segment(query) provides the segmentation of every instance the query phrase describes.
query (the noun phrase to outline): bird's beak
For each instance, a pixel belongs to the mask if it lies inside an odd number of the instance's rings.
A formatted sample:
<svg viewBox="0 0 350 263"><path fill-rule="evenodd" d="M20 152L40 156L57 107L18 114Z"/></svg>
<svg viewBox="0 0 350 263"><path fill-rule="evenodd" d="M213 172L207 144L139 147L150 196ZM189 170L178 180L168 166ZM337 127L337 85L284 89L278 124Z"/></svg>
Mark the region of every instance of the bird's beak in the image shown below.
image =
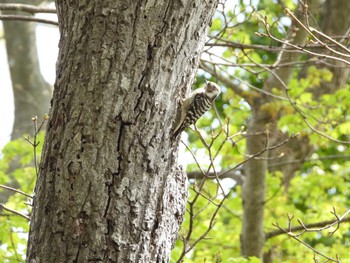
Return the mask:
<svg viewBox="0 0 350 263"><path fill-rule="evenodd" d="M208 84L208 82L205 78L205 83Z"/></svg>

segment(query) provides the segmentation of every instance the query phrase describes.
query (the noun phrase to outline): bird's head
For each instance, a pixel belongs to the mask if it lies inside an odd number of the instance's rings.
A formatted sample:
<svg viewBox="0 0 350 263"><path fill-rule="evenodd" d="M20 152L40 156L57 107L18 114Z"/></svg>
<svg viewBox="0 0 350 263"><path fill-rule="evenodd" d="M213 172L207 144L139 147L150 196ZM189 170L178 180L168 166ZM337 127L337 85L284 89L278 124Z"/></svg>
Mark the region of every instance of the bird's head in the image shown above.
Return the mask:
<svg viewBox="0 0 350 263"><path fill-rule="evenodd" d="M221 93L221 89L220 86L213 82L212 82L205 80L206 82L206 84L204 88L206 95L212 99L215 99Z"/></svg>

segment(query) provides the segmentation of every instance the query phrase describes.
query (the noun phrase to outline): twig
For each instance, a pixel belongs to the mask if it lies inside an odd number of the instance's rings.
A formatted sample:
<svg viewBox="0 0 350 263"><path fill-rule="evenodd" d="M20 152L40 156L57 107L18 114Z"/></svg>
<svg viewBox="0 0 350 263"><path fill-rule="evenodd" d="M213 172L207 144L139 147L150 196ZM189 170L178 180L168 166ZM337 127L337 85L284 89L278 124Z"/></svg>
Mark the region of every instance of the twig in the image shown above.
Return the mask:
<svg viewBox="0 0 350 263"><path fill-rule="evenodd" d="M229 171L223 170L225 171L217 172L219 178L222 179L226 178L230 178L236 181L238 183L236 184L242 185L244 177L243 179L243 176L241 174L234 171ZM190 172L187 172L187 175L189 179L199 179L203 178L203 173L200 171L194 171ZM215 174L212 172L205 175L208 178L212 179L216 178Z"/></svg>
<svg viewBox="0 0 350 263"><path fill-rule="evenodd" d="M345 54L337 51L331 48L325 43L323 42L312 33L312 31L316 31L315 29L311 28L311 29L307 26L306 26L290 11L287 7L286 10L287 14L293 18L303 29L319 43L325 47L327 49L333 53L341 56L348 57L349 59L350 55ZM337 43L334 39L333 42L333 43ZM344 47L346 50L347 51L349 50ZM340 43L339 45L343 47Z"/></svg>
<svg viewBox="0 0 350 263"><path fill-rule="evenodd" d="M37 151L37 147L40 143L41 142L37 142L37 137L43 126L46 121L48 120L49 116L46 114L45 114L41 123L38 128L38 117L36 116L32 118L34 129L33 143L30 139L29 136L26 138L24 139L28 142L33 146L34 166L35 166L36 176L38 176L38 170Z"/></svg>
<svg viewBox="0 0 350 263"><path fill-rule="evenodd" d="M342 144L350 144L350 141L345 141L336 139L318 130L313 126L312 126L308 120L308 118L296 104L291 98L289 93L289 89L284 82L274 71L270 71L274 76L281 84L283 87L285 91L286 96L294 109L302 118L305 124L314 132L334 142Z"/></svg>
<svg viewBox="0 0 350 263"><path fill-rule="evenodd" d="M2 208L7 211L22 217L28 220L29 221L32 219L28 216L15 210L8 208L4 205L5 204L0 203L0 208Z"/></svg>
<svg viewBox="0 0 350 263"><path fill-rule="evenodd" d="M183 259L187 253L191 251L201 240L205 239L205 238L215 225L215 221L214 223L215 218L227 197L231 194L231 191L229 191L229 192L226 196L225 194L223 198L221 201L217 206L210 220L208 228L205 231L205 232L190 245L191 244L188 244L189 239L188 234L186 238L182 239L184 246L181 254L177 261L178 263L183 261Z"/></svg>
<svg viewBox="0 0 350 263"><path fill-rule="evenodd" d="M212 63L210 62L206 62L202 60L201 59L199 67L205 71L216 77L217 79L223 83L224 83L227 88L231 88L234 92L244 98L245 98L249 104L250 100L249 96L245 95L246 91L243 87L243 85L236 85L232 82L233 81L222 74L208 66L208 63ZM262 89L258 88L251 84L235 76L231 76L238 80L242 83L256 92L262 93L280 100L287 100L286 98L269 92ZM250 95L250 97L255 97L251 95ZM211 65L214 66L214 64Z"/></svg>
<svg viewBox="0 0 350 263"><path fill-rule="evenodd" d="M320 160L325 160L344 159L350 159L350 155L331 155L327 156L321 156L317 158L303 159L298 159L285 161L269 164L269 167L281 166L284 165L293 164L306 163L312 162Z"/></svg>
<svg viewBox="0 0 350 263"><path fill-rule="evenodd" d="M295 67L293 68L300 66L300 67L308 64L315 64L316 61L319 62L313 58L311 58L304 61L294 61L282 63L278 63L278 66L276 63L270 64L265 64L261 63L258 65L262 65L270 69L273 69L285 67ZM201 59L200 63L205 63L217 66L229 67L233 67L248 68L253 67L257 68L258 66L254 63L241 63L225 61L226 63ZM205 70L201 65L200 65L203 70ZM216 57L220 58L219 56ZM342 67L343 68L346 66Z"/></svg>
<svg viewBox="0 0 350 263"><path fill-rule="evenodd" d="M224 47L242 49L240 50L245 49L262 50L272 52L279 52L283 51L292 53L297 52L294 47L273 46L260 45L256 44L244 44L235 42L227 41L229 40L220 39L220 42L212 43L206 43L205 46L214 47ZM297 47L305 49L325 49L324 45L318 44L308 44L303 46L299 45L296 45ZM344 36L344 38L348 39L348 36ZM336 46L334 45L328 45L331 46Z"/></svg>
<svg viewBox="0 0 350 263"><path fill-rule="evenodd" d="M267 33L255 33L257 34L255 35L268 37L275 41L295 49L296 50L302 53L305 53L316 57L323 58L327 58L333 60L339 61L344 63L348 65L350 65L350 61L337 57L329 55L322 53L318 53L305 49L305 47L301 47L292 43L288 42L290 41L285 41L281 40L274 36L272 34L269 29L269 27L266 21L262 20L261 20L265 26L266 32Z"/></svg>
<svg viewBox="0 0 350 263"><path fill-rule="evenodd" d="M14 20L21 21L36 22L40 23L49 24L57 26L59 25L58 22L57 22L50 20L39 18L27 16L15 15L0 15L0 20Z"/></svg>
<svg viewBox="0 0 350 263"><path fill-rule="evenodd" d="M317 223L307 224L291 227L290 229L286 228L282 230L280 230L280 229L269 232L268 231L265 235L266 240L272 238L286 233L286 231L289 231L294 232L304 230L305 228L309 229L316 228L323 229L329 225L338 223L337 221L331 220L327 220L329 221L315 222ZM350 217L348 218L342 219L341 222L350 222ZM315 231L317 230L315 229L314 229Z"/></svg>
<svg viewBox="0 0 350 263"><path fill-rule="evenodd" d="M263 68L264 68L272 74L282 86L285 92L287 98L290 104L294 109L302 118L304 122L311 130L319 135L328 139L334 142L342 144L350 144L350 141L345 141L336 139L320 131L313 126L311 124L308 120L308 118L303 112L297 105L295 101L294 102L290 96L288 87L286 84L275 71L269 69L261 65L259 66ZM246 55L249 60L254 63L258 64L247 55Z"/></svg>
<svg viewBox="0 0 350 263"><path fill-rule="evenodd" d="M17 246L15 245L15 241L14 243L12 232L13 234L13 230L11 227L10 232L10 239L12 247L12 248L14 251L16 258L18 262L22 262L21 261L17 251Z"/></svg>
<svg viewBox="0 0 350 263"><path fill-rule="evenodd" d="M335 208L333 206L333 211L330 212L336 217L336 220L330 221L320 222L312 224L304 224L301 219L297 219L300 225L301 226L294 227L293 228L291 224L294 216L288 214L288 224L287 228L281 228L277 222L272 224L280 230L274 231L266 234L264 238L268 239L284 233L291 237L317 254L331 261L335 262L339 262L338 256L336 256L336 259L331 258L317 250L310 245L300 239L299 236L307 232L320 232L326 229L328 229L336 225L337 225L336 229L331 232L329 236L333 235L339 228L340 222L350 222L350 218L345 218L350 214L350 210L346 211L343 215L339 217L336 212ZM299 233L295 234L294 231L302 231Z"/></svg>
<svg viewBox="0 0 350 263"><path fill-rule="evenodd" d="M301 219L298 219L299 224L301 225L306 232L319 232L332 227L335 225L337 225L336 229L331 232L329 236L333 235L336 230L338 230L339 226L340 223L342 222L349 221L350 223L350 218L345 219L345 218L350 212L350 210L349 210L344 214L340 217L338 216L334 207L333 206L333 211L330 212L336 217L336 221L332 221L328 224L324 226L319 228L315 228L309 225L305 225L302 221Z"/></svg>
<svg viewBox="0 0 350 263"><path fill-rule="evenodd" d="M192 156L194 160L195 161L197 166L199 170L202 175L202 177L205 177L205 174L200 165L195 155L186 143L181 140L181 142L186 148L190 153Z"/></svg>
<svg viewBox="0 0 350 263"><path fill-rule="evenodd" d="M20 190L7 186L0 184L0 188L1 188L15 192L23 195L29 198L33 198L32 196Z"/></svg>
<svg viewBox="0 0 350 263"><path fill-rule="evenodd" d="M56 9L54 8L44 7L40 7L31 5L23 4L16 4L10 3L12 4L0 4L0 10L7 11L21 11L33 14L38 13L49 13L56 14Z"/></svg>
<svg viewBox="0 0 350 263"><path fill-rule="evenodd" d="M341 48L347 52L350 53L350 50L346 47L337 41L336 41L332 38L322 32L315 29L316 28L309 27L309 28L311 32L315 32L328 40L333 43L337 46Z"/></svg>
<svg viewBox="0 0 350 263"><path fill-rule="evenodd" d="M198 186L193 186L195 194L192 200L188 202L188 207L187 212L189 216L188 227L187 233L182 233L181 238L183 245L182 252L177 262L181 262L187 253L195 247L197 243L204 239L214 226L214 220L219 210L228 196L230 192L226 195L222 186L219 181L218 174L215 169L214 162L217 157L219 152L229 137L227 132L225 139L218 148L217 152L214 155L211 149L214 143L219 137L222 134L223 130L222 128L218 134L212 134L210 143L207 143L201 134L199 130L194 127L201 141L207 150L209 155L210 161L209 167L208 167L206 172L203 171L199 163L193 153L186 144L185 145L192 155L198 167L201 172L202 178ZM198 238L190 244L191 237L193 233L195 225L195 219L211 204L217 207L210 219L210 223L208 227L204 233ZM203 187L207 179L210 179L209 174L212 168L215 180L216 179L218 184L215 195L214 197L206 196L203 192ZM197 211L195 211L195 205L199 197L202 197L207 200L207 204ZM220 190L223 193L223 197L218 205L213 201L218 197Z"/></svg>
<svg viewBox="0 0 350 263"><path fill-rule="evenodd" d="M313 251L315 253L325 258L330 261L337 262L339 262L339 260L331 258L328 256L317 250L310 245L305 242L299 238L294 234L291 232L286 230L281 227L276 223L272 224L275 226L285 233L289 236L296 240L300 243L305 246L309 249Z"/></svg>
<svg viewBox="0 0 350 263"><path fill-rule="evenodd" d="M296 134L291 136L285 140L280 143L277 144L273 146L267 147L266 147L262 150L259 152L249 156L249 157L240 163L236 165L232 168L229 169L221 174L220 176L222 176L229 172L234 170L240 166L244 164L252 159L253 159L261 155L267 151L269 151L277 148L280 147L285 144L291 139L294 138L300 134L298 133Z"/></svg>

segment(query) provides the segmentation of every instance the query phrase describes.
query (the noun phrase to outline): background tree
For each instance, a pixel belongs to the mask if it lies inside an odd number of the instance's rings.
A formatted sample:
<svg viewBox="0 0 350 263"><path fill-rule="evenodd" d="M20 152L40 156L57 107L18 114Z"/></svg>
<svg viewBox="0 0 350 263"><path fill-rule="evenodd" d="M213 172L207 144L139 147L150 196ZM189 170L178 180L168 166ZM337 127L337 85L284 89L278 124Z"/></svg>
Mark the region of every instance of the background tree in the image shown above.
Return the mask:
<svg viewBox="0 0 350 263"><path fill-rule="evenodd" d="M3 26L5 37L7 55L11 78L14 97L15 111L13 128L11 138L16 139L32 131L32 124L29 120L35 115L42 116L48 112L49 106L49 101L52 95L51 88L49 84L45 81L41 73L36 46L36 28L34 23L25 23L22 21L3 21ZM22 1L14 1L2 0L0 3L6 4L11 3L38 5L43 2L42 0ZM15 15L28 14L28 12L18 11L13 10L9 11L6 10L1 12L5 15Z"/></svg>
<svg viewBox="0 0 350 263"><path fill-rule="evenodd" d="M215 260L232 257L232 251L238 252L239 240L231 238L237 236L238 228L231 225L240 226L242 221L240 252L242 256L255 256L262 258L265 249L264 262L293 260L294 256L303 262L306 255L287 246L281 246L275 232L271 232L271 223L278 221L282 215L291 227L294 222L286 216L287 212L306 216L309 221L318 222L315 226L324 226L328 224L320 219L329 217L331 212L337 216L332 218L337 222L340 216L333 212L330 203L342 211L346 208L346 202L338 202L335 197L343 193L339 184L331 184L334 166L347 163L348 156L341 144L349 144L347 133L348 121L348 88L346 87L349 50L341 44L346 43L347 23L342 28L331 22L345 16L347 4L337 4L329 11L330 2L326 1L323 6L317 1L299 2L295 8L293 1L280 1L280 6L266 1L260 1L256 4L247 5L241 1L233 11L223 8L213 23L207 50L202 60L201 68L212 75L228 89L222 99L222 104L218 111L222 120L230 118L228 124L222 121L225 131L221 139L218 130L209 143L205 144L202 139L196 139L190 136L190 142L199 148L201 143L212 146L207 152L210 164L216 159L221 159L213 173L193 171L194 175L210 179L225 177L229 174L242 185L242 192L236 185L233 189L233 196L226 199L225 204L231 202L236 206L228 206L230 213L222 212L224 216L218 218L215 209L210 212L216 216L217 222L232 217L227 224L223 223L221 235L210 222L206 224L212 231L209 237L227 235L227 242L222 241L217 243L202 240L204 248L197 248L201 253L192 253L193 263L209 255ZM337 251L346 251L346 246L337 245L326 238L306 234L306 239L316 246L320 244L337 247ZM203 237L193 232L193 225L200 222L199 218L197 222L190 221L185 233L182 238L185 247ZM317 158L319 155L324 161L322 166L323 178L318 178L317 186L312 183L318 172L319 164L310 163L310 157ZM222 200L221 196L208 194L206 204L212 203L216 200ZM244 163L235 173L231 173L239 164L240 158ZM237 200L242 193L242 208L238 207ZM198 202L198 211L203 208L203 203ZM341 184L348 184L348 180L340 179ZM193 211L193 204L190 200L189 211ZM334 100L330 100L331 93L335 91ZM334 255L326 259L337 261ZM229 224L232 229L232 235L228 234ZM285 14L290 15L289 25ZM243 220L233 220L232 215ZM324 209L325 204L329 204L329 209ZM320 88L325 85L333 89ZM242 140L246 140L246 146L242 145ZM247 132L242 133L242 125ZM289 9L295 9L294 15ZM242 153L247 160L242 160ZM306 232L310 229L300 228ZM343 173L336 174L341 178ZM323 54L331 54L328 58ZM291 179L296 176L295 183ZM202 171L204 165L199 165ZM194 217L200 217L194 212ZM285 233L279 229L279 234ZM219 246L224 244L225 249ZM194 191L198 191L195 185Z"/></svg>

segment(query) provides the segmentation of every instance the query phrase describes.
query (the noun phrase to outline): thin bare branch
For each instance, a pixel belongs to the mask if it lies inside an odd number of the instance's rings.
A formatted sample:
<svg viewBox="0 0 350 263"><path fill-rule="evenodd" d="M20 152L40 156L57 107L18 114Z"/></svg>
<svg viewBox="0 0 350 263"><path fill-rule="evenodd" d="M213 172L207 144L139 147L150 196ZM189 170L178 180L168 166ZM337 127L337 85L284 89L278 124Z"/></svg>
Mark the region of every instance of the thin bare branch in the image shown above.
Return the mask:
<svg viewBox="0 0 350 263"><path fill-rule="evenodd" d="M0 208L4 209L6 211L10 212L14 214L22 217L28 220L29 221L32 219L28 216L15 210L8 208L3 204L0 203Z"/></svg>
<svg viewBox="0 0 350 263"><path fill-rule="evenodd" d="M59 25L58 22L50 20L39 18L27 16L15 15L0 15L0 20L9 20L22 21L35 22L40 23L49 24L57 26Z"/></svg>
<svg viewBox="0 0 350 263"><path fill-rule="evenodd" d="M309 30L312 32L315 32L325 38L329 41L333 43L334 45L339 47L345 51L349 53L350 53L350 50L346 47L331 37L330 37L322 32L314 28L310 27L309 26Z"/></svg>
<svg viewBox="0 0 350 263"><path fill-rule="evenodd" d="M311 250L315 253L325 258L330 261L335 262L339 262L339 260L338 259L334 259L328 256L317 250L313 247L299 238L298 236L292 233L292 232L285 229L281 227L276 223L272 225L276 226L280 231L282 231L306 247Z"/></svg>
<svg viewBox="0 0 350 263"><path fill-rule="evenodd" d="M315 128L308 120L308 118L303 112L291 98L289 94L289 89L282 79L273 71L270 71L281 84L283 87L285 91L287 97L295 111L301 116L304 122L311 130L319 135L328 139L334 142L342 144L350 144L350 141L345 141L336 139L330 136Z"/></svg>
<svg viewBox="0 0 350 263"><path fill-rule="evenodd" d="M296 102L292 100L289 93L289 89L287 85L276 72L265 67L261 65L259 66L263 68L264 68L272 74L277 80L280 83L284 90L287 98L290 104L294 109L302 118L304 122L313 132L334 142L341 144L350 144L350 141L339 140L332 137L317 129L309 122L308 117L302 110L298 107ZM260 65L253 60L247 55L247 58L252 62L257 64L255 65Z"/></svg>
<svg viewBox="0 0 350 263"><path fill-rule="evenodd" d="M30 5L24 4L9 3L11 4L0 4L0 10L7 11L21 11L33 14L38 13L47 13L56 14L56 10L55 8L43 7Z"/></svg>
<svg viewBox="0 0 350 263"><path fill-rule="evenodd" d="M315 29L310 29L310 27L303 24L287 7L286 10L287 14L293 18L299 25L301 27L311 36L319 43L322 45L331 52L340 56L344 56L345 57L350 58L350 55L339 52L336 50L332 48L327 44L323 42L318 38L314 35L312 31L315 31ZM334 39L333 43L337 43ZM339 46L342 46L340 43ZM345 47L344 48L348 51Z"/></svg>
<svg viewBox="0 0 350 263"><path fill-rule="evenodd" d="M321 160L327 160L346 159L350 159L350 155L329 155L327 156L321 156L317 158L302 159L298 159L285 161L273 163L269 164L269 167L273 167L285 165L292 164L306 163L315 162Z"/></svg>
<svg viewBox="0 0 350 263"><path fill-rule="evenodd" d="M206 43L205 46L216 47L224 47L235 48L243 50L248 49L256 50L260 50L272 52L279 52L283 51L288 52L293 52L291 53L297 52L294 47L274 46L270 46L254 44L244 44L235 42L227 41L229 40L220 39L220 42L212 43ZM295 45L298 47L304 49L325 49L324 45L318 44L307 44L305 45ZM337 46L335 44L333 45L328 45L332 47L333 47ZM348 38L348 35L343 37Z"/></svg>
<svg viewBox="0 0 350 263"><path fill-rule="evenodd" d="M295 49L295 50L301 52L299 53L304 53L323 59L325 58L333 60L342 62L348 65L350 65L350 61L346 60L342 58L330 55L328 55L324 53L319 53L312 51L309 50L304 47L301 47L292 43L291 43L288 41L281 40L278 38L272 35L267 24L265 22L265 28L267 33L256 33L256 35L261 36L268 37L275 41Z"/></svg>
<svg viewBox="0 0 350 263"><path fill-rule="evenodd" d="M284 228L283 230L280 229L269 232L265 234L265 238L268 239L284 234L289 231L292 232L301 231L306 229L314 231L320 231L333 226L333 225L338 223L341 222L350 222L350 217L346 218L345 219L343 214L340 220L330 220L313 223L309 224L305 224L288 228ZM346 214L350 213L349 212L348 210ZM313 229L316 228L318 229Z"/></svg>
<svg viewBox="0 0 350 263"><path fill-rule="evenodd" d="M184 244L182 253L181 254L177 261L178 262L182 262L185 255L193 249L201 240L205 239L209 232L211 231L215 224L215 221L214 221L219 211L223 205L226 198L232 193L230 192L226 195L224 195L224 196L218 205L217 205L215 210L210 220L208 228L206 229L204 233L191 244L189 244L189 237L192 235L187 235L187 239L183 239Z"/></svg>
<svg viewBox="0 0 350 263"><path fill-rule="evenodd" d="M293 135L280 143L277 144L269 147L265 147L264 149L259 152L249 156L249 157L242 162L236 165L232 168L228 169L227 171L222 173L220 176L226 175L225 174L230 172L241 166L252 159L256 158L261 155L267 151L269 151L277 148L280 147L285 144L291 139L294 138L300 134L298 133L294 135Z"/></svg>
<svg viewBox="0 0 350 263"><path fill-rule="evenodd" d="M248 96L246 88L250 88L250 89L254 90L254 92L262 93L269 96L282 100L288 100L284 97L280 96L277 95L258 88L244 81L243 81L235 76L232 76L233 78L238 80L242 83L244 83L244 85L238 85L234 84L232 80L228 78L218 71L213 68L210 67L208 62L201 61L200 64L200 68L214 76L226 86L226 87L231 89L237 94L243 98L249 103L250 101L250 97L254 97L254 93L251 92ZM212 66L214 66L213 63Z"/></svg>
<svg viewBox="0 0 350 263"><path fill-rule="evenodd" d="M295 216L288 214L288 227L284 228L280 227L278 223L273 223L274 226L278 228L278 230L271 232L267 233L264 238L268 239L277 236L277 235L286 234L294 239L298 242L314 252L315 253L325 258L330 261L335 262L340 262L337 254L335 259L328 256L313 247L298 237L308 232L320 232L324 230L329 229L337 224L336 229L330 232L330 236L334 234L339 228L340 223L345 222L350 222L350 218L345 218L350 214L350 210L346 211L342 216L338 216L334 207L333 206L333 211L330 212L336 217L336 220L319 222L312 224L304 224L301 219L297 219L300 225L296 227L292 227L292 221ZM297 231L302 231L298 233L293 233Z"/></svg>
<svg viewBox="0 0 350 263"><path fill-rule="evenodd" d="M240 185L243 183L243 176L239 173L237 171L227 171L223 170L225 171L217 172L217 174L219 179L230 178L234 180ZM203 177L203 176L202 172L198 171L191 171L193 172L188 172L187 175L189 179L202 179ZM209 173L205 176L212 179L216 178L214 173Z"/></svg>
<svg viewBox="0 0 350 263"><path fill-rule="evenodd" d="M7 186L0 184L0 188L1 188L11 191L21 194L29 198L33 198L32 196L20 190Z"/></svg>

